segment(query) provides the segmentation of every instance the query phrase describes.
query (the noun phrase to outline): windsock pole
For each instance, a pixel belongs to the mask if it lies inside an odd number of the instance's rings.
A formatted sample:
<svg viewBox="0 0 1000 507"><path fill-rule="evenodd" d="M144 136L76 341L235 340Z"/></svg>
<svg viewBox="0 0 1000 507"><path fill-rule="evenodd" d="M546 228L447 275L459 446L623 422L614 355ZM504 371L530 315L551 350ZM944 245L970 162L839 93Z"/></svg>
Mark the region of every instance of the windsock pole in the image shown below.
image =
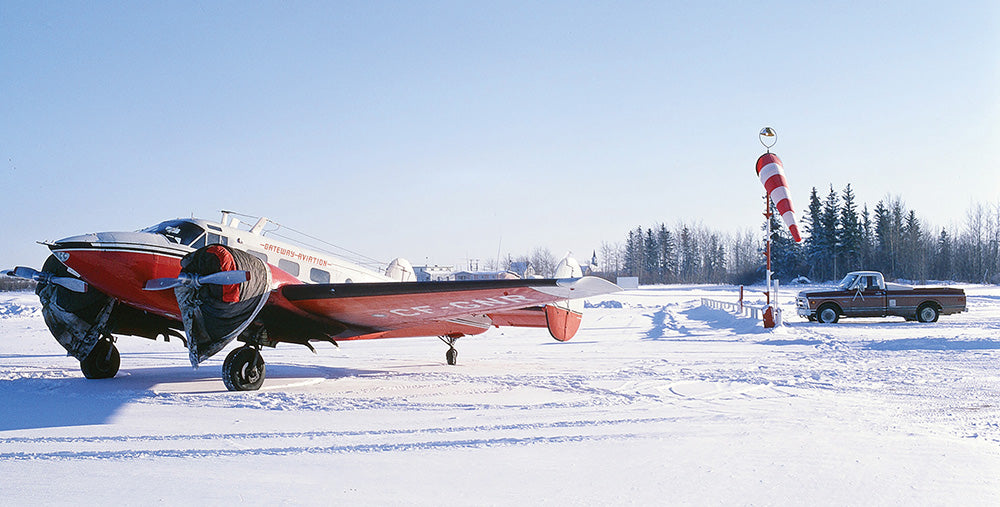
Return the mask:
<svg viewBox="0 0 1000 507"><path fill-rule="evenodd" d="M771 219L772 215L771 210L771 200L768 194L765 198L765 210L764 215L766 223L765 232L766 230L766 247L765 251L766 259L766 303L770 306L770 299L772 278L771 261L771 245L772 241L771 236L772 232L771 227Z"/></svg>

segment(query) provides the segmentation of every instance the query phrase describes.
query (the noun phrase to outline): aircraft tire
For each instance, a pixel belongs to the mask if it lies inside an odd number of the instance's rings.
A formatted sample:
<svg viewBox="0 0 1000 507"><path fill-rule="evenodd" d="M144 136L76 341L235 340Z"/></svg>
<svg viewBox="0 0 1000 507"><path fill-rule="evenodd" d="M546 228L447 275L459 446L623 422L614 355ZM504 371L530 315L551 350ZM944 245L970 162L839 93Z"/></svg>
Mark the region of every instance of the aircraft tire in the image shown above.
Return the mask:
<svg viewBox="0 0 1000 507"><path fill-rule="evenodd" d="M231 391L249 391L258 390L264 381L266 370L264 361L259 351L255 348L248 346L244 346L231 351L224 361L222 376L227 389Z"/></svg>
<svg viewBox="0 0 1000 507"><path fill-rule="evenodd" d="M113 378L118 372L120 365L120 355L114 344L110 340L102 339L96 343L94 347L84 360L80 361L81 370L86 378L91 379L100 379Z"/></svg>
<svg viewBox="0 0 1000 507"><path fill-rule="evenodd" d="M457 364L458 351L454 348L450 348L446 353L446 359L448 364L453 366Z"/></svg>

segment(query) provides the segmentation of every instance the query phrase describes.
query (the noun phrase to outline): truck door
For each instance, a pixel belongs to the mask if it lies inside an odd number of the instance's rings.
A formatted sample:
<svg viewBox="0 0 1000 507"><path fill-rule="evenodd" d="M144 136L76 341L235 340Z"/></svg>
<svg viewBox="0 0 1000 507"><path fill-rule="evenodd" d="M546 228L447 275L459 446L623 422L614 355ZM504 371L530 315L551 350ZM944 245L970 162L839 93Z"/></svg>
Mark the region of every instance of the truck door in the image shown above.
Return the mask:
<svg viewBox="0 0 1000 507"><path fill-rule="evenodd" d="M853 315L861 317L881 317L886 315L886 291L878 283L877 277L872 275L866 275L859 278L852 292L851 296L852 300L850 305L854 310Z"/></svg>

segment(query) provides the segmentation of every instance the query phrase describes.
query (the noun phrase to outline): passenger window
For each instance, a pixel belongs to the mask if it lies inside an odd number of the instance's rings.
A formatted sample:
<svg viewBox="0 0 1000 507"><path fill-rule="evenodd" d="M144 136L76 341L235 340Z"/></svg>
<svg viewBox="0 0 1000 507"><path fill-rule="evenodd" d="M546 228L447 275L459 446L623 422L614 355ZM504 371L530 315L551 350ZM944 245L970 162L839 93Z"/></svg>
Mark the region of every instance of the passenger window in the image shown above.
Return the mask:
<svg viewBox="0 0 1000 507"><path fill-rule="evenodd" d="M315 268L310 269L310 280L317 283L321 283L325 284L330 282L330 273L326 271Z"/></svg>
<svg viewBox="0 0 1000 507"><path fill-rule="evenodd" d="M278 263L278 268L292 275L293 276L298 277L299 273L299 265L295 262L285 259L280 259Z"/></svg>
<svg viewBox="0 0 1000 507"><path fill-rule="evenodd" d="M268 259L266 254L260 252L249 250L247 250L247 253L262 260L263 262L268 263Z"/></svg>

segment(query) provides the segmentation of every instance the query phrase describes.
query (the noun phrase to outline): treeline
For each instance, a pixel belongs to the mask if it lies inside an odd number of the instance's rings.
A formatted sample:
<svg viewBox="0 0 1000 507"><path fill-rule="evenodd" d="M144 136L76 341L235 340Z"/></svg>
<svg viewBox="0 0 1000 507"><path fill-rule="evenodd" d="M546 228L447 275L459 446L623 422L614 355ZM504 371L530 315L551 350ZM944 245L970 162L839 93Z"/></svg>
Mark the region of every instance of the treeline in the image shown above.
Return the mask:
<svg viewBox="0 0 1000 507"><path fill-rule="evenodd" d="M36 282L29 280L2 275L0 275L0 291L11 291L32 290L36 287Z"/></svg>
<svg viewBox="0 0 1000 507"><path fill-rule="evenodd" d="M806 210L800 213L800 228L803 232L803 243L794 243L775 212L772 222L772 269L775 277L786 282L801 276L817 281L837 280L849 271L868 269L881 271L890 279L923 283L929 280L946 280L980 283L1000 283L1000 205L975 205L970 208L963 224L937 228L926 223L898 197L889 196L881 200L871 209L865 204L859 207L850 184L838 193L831 187L824 197L813 187ZM764 280L764 228L733 233L714 232L700 225L681 222L671 228L661 222L647 228L637 227L627 232L623 242L603 243L598 255L599 274L612 279L618 276L638 276L641 284L682 283L724 283L747 284Z"/></svg>

